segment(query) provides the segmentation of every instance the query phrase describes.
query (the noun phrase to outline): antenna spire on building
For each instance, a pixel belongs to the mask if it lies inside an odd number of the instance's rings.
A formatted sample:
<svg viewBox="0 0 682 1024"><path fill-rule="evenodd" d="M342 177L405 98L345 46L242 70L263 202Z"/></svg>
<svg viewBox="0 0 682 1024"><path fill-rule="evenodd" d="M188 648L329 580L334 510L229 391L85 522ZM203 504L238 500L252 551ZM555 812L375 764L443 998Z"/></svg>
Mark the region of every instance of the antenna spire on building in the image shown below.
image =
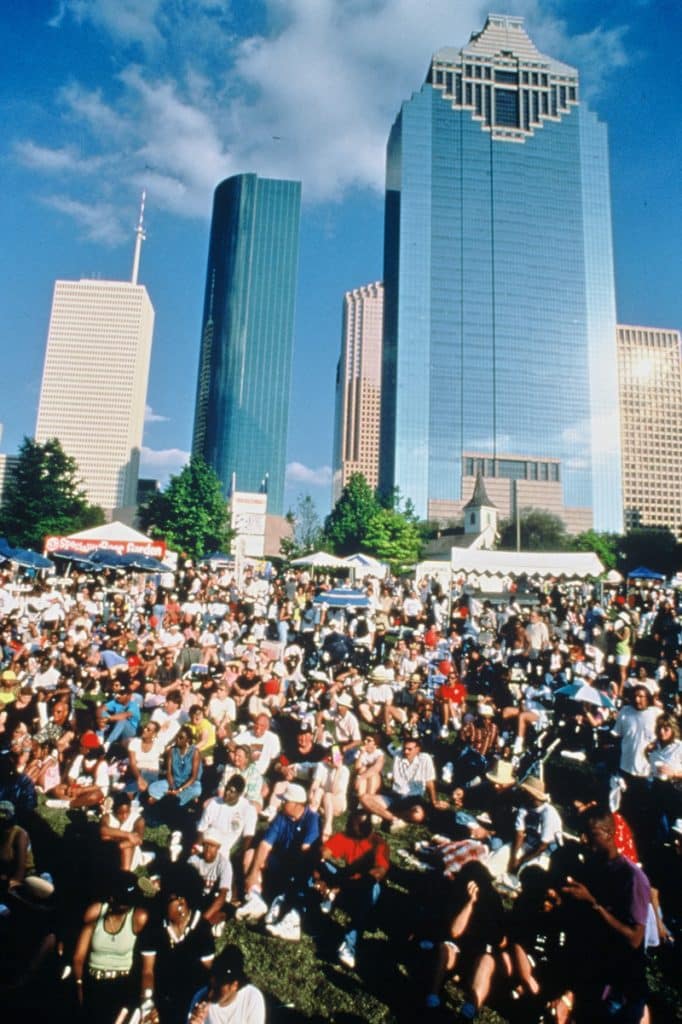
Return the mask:
<svg viewBox="0 0 682 1024"><path fill-rule="evenodd" d="M143 222L144 216L144 210L146 195L146 190L143 190L141 197L140 210L138 222L135 234L136 238L135 243L133 265L131 281L135 286L138 282L138 278L142 243L146 238Z"/></svg>

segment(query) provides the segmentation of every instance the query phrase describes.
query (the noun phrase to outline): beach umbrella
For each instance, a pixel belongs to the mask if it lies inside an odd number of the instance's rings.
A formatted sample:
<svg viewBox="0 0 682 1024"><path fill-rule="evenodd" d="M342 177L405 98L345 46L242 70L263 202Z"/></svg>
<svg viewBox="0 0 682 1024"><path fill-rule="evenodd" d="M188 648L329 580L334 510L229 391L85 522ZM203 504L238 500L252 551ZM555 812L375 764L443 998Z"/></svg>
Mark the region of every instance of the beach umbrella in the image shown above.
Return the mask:
<svg viewBox="0 0 682 1024"><path fill-rule="evenodd" d="M18 548L12 550L10 557L16 564L22 567L37 570L54 569L54 563L46 557L30 549L24 549Z"/></svg>
<svg viewBox="0 0 682 1024"><path fill-rule="evenodd" d="M591 704L605 708L611 709L615 706L612 700L605 694L596 688L584 683L572 683L559 688L555 691L557 695L561 695L578 702Z"/></svg>
<svg viewBox="0 0 682 1024"><path fill-rule="evenodd" d="M346 607L365 608L369 606L369 600L366 594L361 591L348 588L335 588L328 591L324 591L317 595L313 600L313 604L318 605L324 604L330 607Z"/></svg>
<svg viewBox="0 0 682 1024"><path fill-rule="evenodd" d="M89 556L80 552L67 549L61 549L56 551L52 552L52 557L56 559L61 559L86 568L92 568L92 563Z"/></svg>
<svg viewBox="0 0 682 1024"><path fill-rule="evenodd" d="M89 554L89 559L92 565L101 568L123 568L122 557L113 550L107 549L97 549Z"/></svg>
<svg viewBox="0 0 682 1024"><path fill-rule="evenodd" d="M120 556L120 566L134 571L154 573L161 572L166 572L169 568L163 563L154 557L141 553L128 553Z"/></svg>

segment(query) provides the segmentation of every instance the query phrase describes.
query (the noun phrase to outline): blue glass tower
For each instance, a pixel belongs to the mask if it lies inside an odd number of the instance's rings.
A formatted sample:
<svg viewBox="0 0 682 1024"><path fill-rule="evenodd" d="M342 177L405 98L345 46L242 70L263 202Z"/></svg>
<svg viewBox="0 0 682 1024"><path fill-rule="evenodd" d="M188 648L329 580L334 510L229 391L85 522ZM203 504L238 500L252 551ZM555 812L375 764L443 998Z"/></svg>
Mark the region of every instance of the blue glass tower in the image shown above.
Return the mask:
<svg viewBox="0 0 682 1024"><path fill-rule="evenodd" d="M227 178L216 188L211 226L193 439L193 454L201 455L216 472L227 495L234 472L239 491L259 492L266 481L269 513L282 514L298 258L301 187L299 182L258 178L254 173Z"/></svg>
<svg viewBox="0 0 682 1024"><path fill-rule="evenodd" d="M388 141L384 265L385 294L380 481L382 490L397 486L425 518L437 503L460 501L463 452L484 453L502 476L504 455L517 457L539 455L560 460L565 505L591 509L596 530L622 529L615 317L607 132L580 98L577 71L540 53L524 31L522 19L490 14L483 29L462 50L446 48L435 53L425 84L402 106Z"/></svg>

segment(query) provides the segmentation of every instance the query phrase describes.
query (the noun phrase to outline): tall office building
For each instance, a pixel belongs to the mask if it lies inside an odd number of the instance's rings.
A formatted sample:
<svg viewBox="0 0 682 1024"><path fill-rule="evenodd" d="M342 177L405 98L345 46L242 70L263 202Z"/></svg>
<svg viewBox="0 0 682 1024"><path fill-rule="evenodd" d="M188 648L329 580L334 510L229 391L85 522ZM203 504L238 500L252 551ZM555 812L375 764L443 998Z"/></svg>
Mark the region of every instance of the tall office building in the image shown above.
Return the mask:
<svg viewBox="0 0 682 1024"><path fill-rule="evenodd" d="M345 293L343 304L343 320L341 354L337 368L333 468L333 502L337 501L344 487L353 473L361 473L372 488L378 485L383 313L383 284L377 281Z"/></svg>
<svg viewBox="0 0 682 1024"><path fill-rule="evenodd" d="M423 87L404 103L389 136L387 155L384 279L385 294L380 485L384 490L397 485L422 516L439 517L457 512L468 497L463 488L465 451L489 456L493 476L506 463L524 478L533 468L521 464L559 460L564 505L577 510L582 521L590 508L597 530L620 530L622 522L613 270L607 132L580 97L578 71L539 52L525 31L521 18L492 15L463 49L445 48L435 53Z"/></svg>
<svg viewBox="0 0 682 1024"><path fill-rule="evenodd" d="M106 514L135 507L155 312L145 287L137 283L141 243L144 237L141 213L137 231L132 281L59 280L55 283L35 435L38 443L57 437L66 453L76 460L89 502L103 507Z"/></svg>
<svg viewBox="0 0 682 1024"><path fill-rule="evenodd" d="M639 326L619 325L617 329L621 432L624 517L626 527L667 527L682 540L682 385L681 342L680 331Z"/></svg>
<svg viewBox="0 0 682 1024"><path fill-rule="evenodd" d="M299 182L259 178L253 173L226 178L215 190L209 249L192 452L202 456L218 475L227 495L234 473L239 492L256 492L267 486L269 513L282 514L298 256L301 187Z"/></svg>

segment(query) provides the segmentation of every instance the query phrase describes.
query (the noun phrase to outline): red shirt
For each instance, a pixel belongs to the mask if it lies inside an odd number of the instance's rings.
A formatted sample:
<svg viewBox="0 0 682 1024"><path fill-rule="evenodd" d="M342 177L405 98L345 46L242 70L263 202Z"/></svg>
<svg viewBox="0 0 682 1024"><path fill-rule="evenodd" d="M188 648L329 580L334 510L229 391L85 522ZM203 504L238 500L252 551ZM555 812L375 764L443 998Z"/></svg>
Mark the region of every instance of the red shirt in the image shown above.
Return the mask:
<svg viewBox="0 0 682 1024"><path fill-rule="evenodd" d="M373 859L372 868L382 868L388 870L390 863L390 858L388 845L382 837L375 833L364 839L356 839L348 836L344 833L336 833L324 843L324 849L330 853L333 857L344 861L347 866L351 866L369 853L373 852Z"/></svg>

